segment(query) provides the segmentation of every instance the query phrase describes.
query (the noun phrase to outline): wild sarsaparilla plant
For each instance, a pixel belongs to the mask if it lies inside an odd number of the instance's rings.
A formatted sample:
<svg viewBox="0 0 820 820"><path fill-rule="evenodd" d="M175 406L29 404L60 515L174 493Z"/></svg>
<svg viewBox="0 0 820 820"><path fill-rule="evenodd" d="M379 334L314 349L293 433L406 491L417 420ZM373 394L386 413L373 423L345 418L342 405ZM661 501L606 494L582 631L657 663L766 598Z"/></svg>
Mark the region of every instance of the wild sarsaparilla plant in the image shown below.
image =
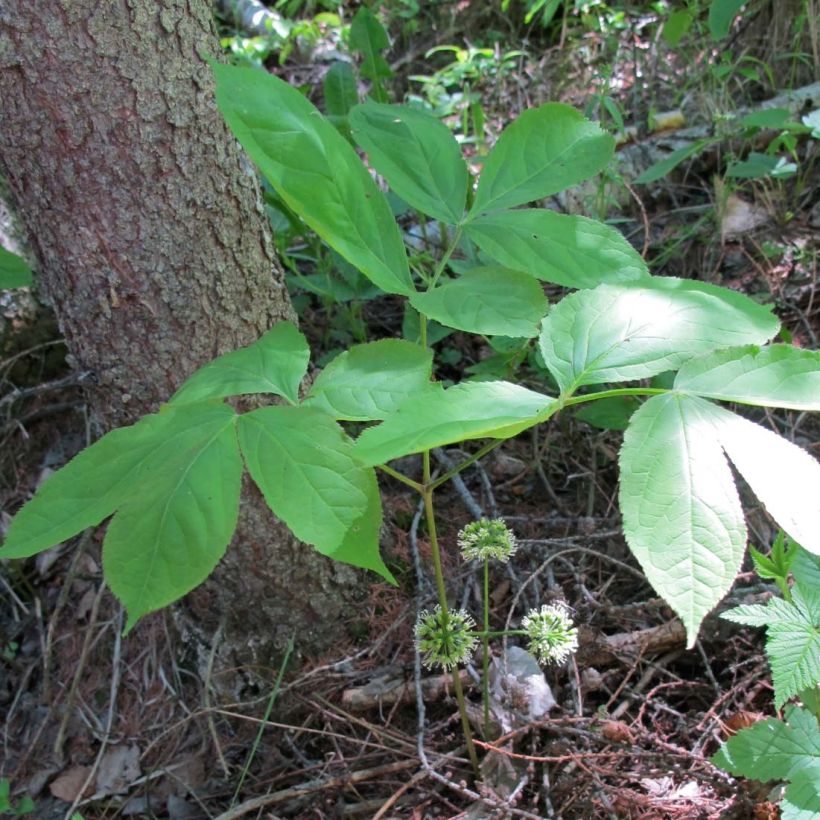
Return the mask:
<svg viewBox="0 0 820 820"><path fill-rule="evenodd" d="M218 104L232 130L286 205L340 255L386 293L403 297L419 317L420 343L390 338L352 347L330 363L300 398L310 353L304 337L289 323L278 324L251 346L220 357L193 374L159 412L105 436L51 477L12 521L0 557L30 556L111 516L102 552L107 583L128 610L127 631L144 615L178 599L206 578L227 548L236 524L241 476L247 468L275 514L301 539L330 557L392 577L379 554L380 499L375 467L403 482L423 498L439 603L417 626L417 643L427 658L450 669L454 645L465 655L481 642L487 657L488 623L478 629L469 613L451 609L442 571L434 504L435 491L459 471L508 439L574 405L630 395L644 400L629 421L620 455L620 502L626 539L654 587L681 617L692 645L703 619L729 589L743 558L748 535L730 461L783 529L813 553L820 553L820 465L803 450L719 403L820 410L820 353L772 342L780 327L770 308L730 290L697 281L651 277L642 259L617 231L597 221L524 206L590 178L609 164L614 140L567 105L549 103L525 112L500 135L475 186L457 143L444 125L422 110L368 101L348 112L349 132L396 195L439 226L446 243L432 266L409 255L387 200L349 142L302 94L271 75L251 69L215 66ZM558 389L544 393L509 381L465 381L446 388L432 379L433 354L427 332L429 322L487 337L533 338ZM572 627L562 606L530 613L522 627L538 654L573 649ZM436 478L431 471L432 448L483 439L463 463ZM233 395L268 393L284 402L239 414L223 400ZM410 454L422 454L422 480L403 475L390 462ZM575 291L549 307L541 282L555 283ZM673 370L672 387L646 386L646 380ZM340 424L346 422L371 423L354 441ZM453 674L473 763L459 675ZM447 265L455 252L473 262Z"/></svg>

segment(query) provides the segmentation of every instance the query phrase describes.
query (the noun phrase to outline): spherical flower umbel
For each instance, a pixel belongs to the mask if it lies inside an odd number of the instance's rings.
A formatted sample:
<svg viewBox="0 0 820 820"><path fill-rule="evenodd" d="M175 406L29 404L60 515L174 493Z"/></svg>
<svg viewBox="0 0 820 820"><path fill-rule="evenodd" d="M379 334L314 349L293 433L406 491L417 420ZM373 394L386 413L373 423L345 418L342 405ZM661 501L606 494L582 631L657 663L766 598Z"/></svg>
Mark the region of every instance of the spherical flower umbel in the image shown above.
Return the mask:
<svg viewBox="0 0 820 820"><path fill-rule="evenodd" d="M478 638L473 631L476 625L474 619L464 610L450 609L446 614L439 605L432 612L424 611L420 613L415 628L415 640L417 648L422 657L422 663L429 668L440 666L446 671L470 660L478 642Z"/></svg>
<svg viewBox="0 0 820 820"><path fill-rule="evenodd" d="M543 606L538 610L531 610L522 621L522 627L526 631L530 641L529 650L543 663L553 662L561 665L578 647L578 630L574 627L566 604L560 602Z"/></svg>
<svg viewBox="0 0 820 820"><path fill-rule="evenodd" d="M483 518L467 525L458 534L458 544L463 556L467 560L480 559L485 560L492 558L507 563L517 548L516 537L502 519L489 519Z"/></svg>

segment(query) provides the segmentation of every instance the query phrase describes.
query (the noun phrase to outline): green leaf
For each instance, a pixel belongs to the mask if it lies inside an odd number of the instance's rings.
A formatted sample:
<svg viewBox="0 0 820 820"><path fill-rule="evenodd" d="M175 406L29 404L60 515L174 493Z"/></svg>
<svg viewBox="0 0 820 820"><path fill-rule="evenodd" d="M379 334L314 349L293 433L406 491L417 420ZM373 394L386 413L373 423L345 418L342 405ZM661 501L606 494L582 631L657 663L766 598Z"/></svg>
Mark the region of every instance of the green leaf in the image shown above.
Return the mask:
<svg viewBox="0 0 820 820"><path fill-rule="evenodd" d="M326 113L330 116L341 118L347 117L350 111L358 102L358 94L355 74L351 65L346 62L338 61L333 63L325 75L323 89Z"/></svg>
<svg viewBox="0 0 820 820"><path fill-rule="evenodd" d="M450 130L444 123L427 112L406 106L368 102L354 108L350 114L350 124L355 141L367 154L372 165L385 179L393 191L413 207L423 213L449 224L459 223L463 216L469 175L461 151Z"/></svg>
<svg viewBox="0 0 820 820"><path fill-rule="evenodd" d="M33 499L20 510L11 523L0 556L4 558L20 558L33 555L98 524L110 515L130 496L138 491L143 482L150 482L188 437L192 428L205 427L233 417L231 408L220 405L202 405L175 412L168 411L147 416L134 425L112 431L83 451L41 485Z"/></svg>
<svg viewBox="0 0 820 820"><path fill-rule="evenodd" d="M713 40L720 40L727 36L734 20L741 8L747 0L712 0L709 10L708 23L711 36Z"/></svg>
<svg viewBox="0 0 820 820"><path fill-rule="evenodd" d="M599 429L612 430L625 430L628 426L631 417L641 404L640 400L634 396L611 396L582 405L575 414L578 419Z"/></svg>
<svg viewBox="0 0 820 820"><path fill-rule="evenodd" d="M411 295L410 302L418 311L446 326L473 333L534 338L538 333L538 325L547 310L547 301L538 282L527 274L498 267L473 268L457 279L447 281L435 289Z"/></svg>
<svg viewBox="0 0 820 820"><path fill-rule="evenodd" d="M701 621L729 590L741 566L746 544L746 528L732 473L721 449L711 416L712 406L701 399L673 394L653 396L635 413L625 434L620 456L620 503L626 540L652 585L679 615L687 631L690 647L694 644Z"/></svg>
<svg viewBox="0 0 820 820"><path fill-rule="evenodd" d="M753 112L744 116L738 121L738 125L743 128L759 128L782 129L789 123L793 122L791 110L781 108L770 108Z"/></svg>
<svg viewBox="0 0 820 820"><path fill-rule="evenodd" d="M589 384L645 378L682 365L687 359L736 344L765 342L777 333L779 322L768 306L761 306L742 294L706 283L663 277L616 285L602 285L592 290L583 290L565 297L550 313L542 326L540 341L544 360L563 390Z"/></svg>
<svg viewBox="0 0 820 820"><path fill-rule="evenodd" d="M445 390L437 384L403 404L396 413L386 419L382 424L364 431L355 444L355 455L365 464L378 465L402 456L453 443L476 438L509 438L547 417L554 408L555 399L507 382L465 382Z"/></svg>
<svg viewBox="0 0 820 820"><path fill-rule="evenodd" d="M307 370L310 353L306 338L290 322L280 322L251 345L228 353L207 364L194 373L179 389L170 400L169 404L176 405L188 404L204 400L244 394L270 393L284 397L292 403L297 403L299 385Z"/></svg>
<svg viewBox="0 0 820 820"><path fill-rule="evenodd" d="M797 165L789 162L784 158L772 155L755 152L751 152L745 161L731 163L727 169L725 174L727 178L746 179L758 179L766 177L782 178L794 175L797 170Z"/></svg>
<svg viewBox="0 0 820 820"><path fill-rule="evenodd" d="M23 258L0 247L0 289L10 289L31 286L33 282L31 270L26 262Z"/></svg>
<svg viewBox="0 0 820 820"><path fill-rule="evenodd" d="M796 587L797 586L806 593L811 590L816 589L820 589L820 556L811 553L799 546L791 567Z"/></svg>
<svg viewBox="0 0 820 820"><path fill-rule="evenodd" d="M809 770L815 773L820 765L820 730L814 716L809 712L798 707L786 707L786 722L771 718L759 721L750 727L742 730L728 740L710 760L713 764L732 774L766 782L773 780L786 780L794 778L801 771Z"/></svg>
<svg viewBox="0 0 820 820"><path fill-rule="evenodd" d="M375 477L372 469L361 466L353 457L353 445L336 422L321 410L304 407L265 407L240 417L238 426L240 446L249 471L273 511L300 540L313 544L320 553L334 557L342 549L345 561L351 563L356 554L349 539L351 528L360 527L359 532L370 533L370 542L362 541L359 566L367 566L388 577L378 556L378 542L372 543L372 520L376 515L373 498Z"/></svg>
<svg viewBox="0 0 820 820"><path fill-rule="evenodd" d="M804 450L780 436L727 410L711 405L712 416L721 445L734 465L780 527L807 550L820 555L820 464Z"/></svg>
<svg viewBox="0 0 820 820"><path fill-rule="evenodd" d="M770 662L775 692L775 708L779 709L789 699L798 695L802 690L814 687L820 679L820 589L805 590L795 587L792 591L792 603L780 598L772 598L767 605L768 616L766 649Z"/></svg>
<svg viewBox="0 0 820 820"><path fill-rule="evenodd" d="M408 341L385 339L376 342L354 346L334 359L316 378L303 405L322 409L338 420L367 421L383 419L395 412L399 406L412 396L425 390L430 382L432 367L432 352Z"/></svg>
<svg viewBox="0 0 820 820"><path fill-rule="evenodd" d="M349 36L349 45L351 49L361 54L363 58L361 69L361 74L374 82L373 90L376 98L380 103L386 101L386 95L381 87L380 80L392 77L392 72L388 64L380 52L389 47L388 35L376 16L365 6L361 6L354 17L351 26Z"/></svg>
<svg viewBox="0 0 820 820"><path fill-rule="evenodd" d="M690 29L694 20L693 14L688 10L682 9L671 12L664 24L663 29L663 37L670 46L676 47L685 35Z"/></svg>
<svg viewBox="0 0 820 820"><path fill-rule="evenodd" d="M118 509L107 529L103 547L104 573L111 590L128 610L127 633L143 615L176 601L207 578L224 554L236 528L243 468L236 437L234 412L230 407L220 405L203 408L196 424L191 424L166 445L167 461L154 463L149 482L147 475Z"/></svg>
<svg viewBox="0 0 820 820"><path fill-rule="evenodd" d="M820 815L820 762L795 773L786 789L780 806L781 812L781 820L816 820Z"/></svg>
<svg viewBox="0 0 820 820"><path fill-rule="evenodd" d="M512 207L549 196L591 177L607 166L614 150L614 139L593 122L586 119L572 107L558 103L548 103L536 108L525 111L504 130L492 150L483 169L469 217L473 218L484 212Z"/></svg>
<svg viewBox="0 0 820 820"><path fill-rule="evenodd" d="M403 240L386 199L377 187L352 147L303 95L280 79L259 70L213 64L217 83L217 102L232 131L288 206L327 243L386 292L407 295L413 291Z"/></svg>
<svg viewBox="0 0 820 820"><path fill-rule="evenodd" d="M763 627L767 626L771 619L771 615L766 605L741 605L721 613L720 617L725 620L743 625L755 627Z"/></svg>
<svg viewBox="0 0 820 820"><path fill-rule="evenodd" d="M539 279L573 288L590 288L602 284L641 279L648 276L647 267L640 255L617 230L600 222L582 217L565 215L542 209L522 209L500 212L479 217L467 224L465 230L468 236L488 255L503 266L524 272Z"/></svg>
<svg viewBox="0 0 820 820"><path fill-rule="evenodd" d="M676 389L716 399L755 405L803 410L820 410L820 351L806 350L783 344L773 344L765 347L747 346L718 351L688 361L682 366L675 379L674 385Z"/></svg>
<svg viewBox="0 0 820 820"><path fill-rule="evenodd" d="M706 147L716 140L710 139L702 139L673 151L662 160L652 165L635 179L635 184L646 184L654 182L666 176L679 165L687 159L697 155Z"/></svg>

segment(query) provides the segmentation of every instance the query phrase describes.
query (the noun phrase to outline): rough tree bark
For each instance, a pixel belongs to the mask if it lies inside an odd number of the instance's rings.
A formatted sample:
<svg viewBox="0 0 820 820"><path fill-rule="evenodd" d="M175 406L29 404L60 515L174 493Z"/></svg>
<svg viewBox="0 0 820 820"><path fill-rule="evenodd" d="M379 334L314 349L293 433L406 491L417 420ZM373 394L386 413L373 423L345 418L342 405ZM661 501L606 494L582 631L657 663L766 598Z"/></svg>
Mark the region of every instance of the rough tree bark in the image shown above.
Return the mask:
<svg viewBox="0 0 820 820"><path fill-rule="evenodd" d="M76 368L92 373L96 383L87 396L101 429L128 423L157 408L192 371L216 355L251 342L278 320L294 318L263 213L257 181L215 109L212 75L205 59L219 56L208 0L0 0L0 161L40 262L40 287L53 304ZM340 638L343 631L342 613L356 592L358 572L336 565L293 541L272 518L255 490L247 488L237 537L213 579L185 599L187 616L179 619L188 638L206 638L223 625L221 651L225 663L266 663L295 631L302 652L318 652Z"/></svg>

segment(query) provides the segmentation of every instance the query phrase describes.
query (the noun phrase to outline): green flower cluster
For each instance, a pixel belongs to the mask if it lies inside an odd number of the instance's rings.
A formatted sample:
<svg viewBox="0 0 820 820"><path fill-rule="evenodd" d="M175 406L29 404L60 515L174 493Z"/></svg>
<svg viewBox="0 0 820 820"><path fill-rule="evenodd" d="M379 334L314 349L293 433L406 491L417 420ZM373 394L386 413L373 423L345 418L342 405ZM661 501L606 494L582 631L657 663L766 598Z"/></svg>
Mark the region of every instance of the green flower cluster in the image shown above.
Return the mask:
<svg viewBox="0 0 820 820"><path fill-rule="evenodd" d="M416 646L422 657L423 664L430 669L440 665L446 671L470 660L479 640L473 631L476 625L474 619L464 610L450 610L446 612L438 605L432 612L426 611L421 612L415 627Z"/></svg>
<svg viewBox="0 0 820 820"><path fill-rule="evenodd" d="M479 559L484 560L492 558L502 562L507 562L517 549L516 537L502 519L489 519L483 518L478 521L471 522L460 531L458 537L458 544L463 556L467 560Z"/></svg>
<svg viewBox="0 0 820 820"><path fill-rule="evenodd" d="M530 640L529 651L543 663L553 662L561 665L578 647L578 630L574 627L566 604L560 602L554 604L544 605L538 610L531 610L523 620L522 625Z"/></svg>

